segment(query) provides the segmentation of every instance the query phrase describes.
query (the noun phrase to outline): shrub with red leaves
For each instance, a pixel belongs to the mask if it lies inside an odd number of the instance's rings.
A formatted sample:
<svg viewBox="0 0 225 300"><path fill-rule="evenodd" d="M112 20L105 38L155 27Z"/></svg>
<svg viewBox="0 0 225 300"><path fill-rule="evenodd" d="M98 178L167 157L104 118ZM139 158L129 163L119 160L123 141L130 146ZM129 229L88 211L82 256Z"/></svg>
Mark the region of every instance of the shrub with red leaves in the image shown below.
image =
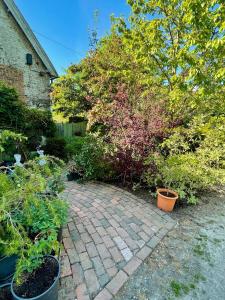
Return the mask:
<svg viewBox="0 0 225 300"><path fill-rule="evenodd" d="M100 114L98 116L93 112L94 117L98 119L97 121L103 123L108 129L107 137L116 149L112 158L116 171L122 179L123 183L128 182L130 183L137 180L140 180L145 168L144 161L151 151L154 151L157 145L163 138L165 134L166 120L162 106L152 104L145 113L134 110L129 102L128 95L122 86L113 97L113 98L111 103L106 105L103 109L99 110Z"/></svg>

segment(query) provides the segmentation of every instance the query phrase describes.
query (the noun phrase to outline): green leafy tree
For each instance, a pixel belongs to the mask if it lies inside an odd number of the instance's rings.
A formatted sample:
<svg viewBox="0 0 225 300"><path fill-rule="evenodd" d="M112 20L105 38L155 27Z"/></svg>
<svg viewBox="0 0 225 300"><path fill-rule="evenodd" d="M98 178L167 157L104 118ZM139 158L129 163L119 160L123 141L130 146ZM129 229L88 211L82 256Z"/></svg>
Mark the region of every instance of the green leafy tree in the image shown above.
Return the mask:
<svg viewBox="0 0 225 300"><path fill-rule="evenodd" d="M114 18L111 33L99 41L93 50L77 65L71 67L68 72L68 85L65 77L65 86L59 86L58 101L61 110L69 108L66 113L76 114L83 111L87 115L89 122L89 128L100 128L99 132L114 147L122 144L120 155L124 156L126 148L134 149L135 142L139 141L140 135L136 127L138 123L134 116L140 116L147 135L151 135L154 147L150 148L148 142L142 159L147 156L154 157L155 162L150 159L151 167L148 173L148 179L159 175L164 184L173 187L189 196L195 197L196 191L212 187L217 181L219 172L223 176L223 163L218 163L214 169L216 153L216 145L222 143L212 139L214 143L208 148L202 144L207 140L209 145L214 131L218 130L218 123L212 126L207 139L202 131L203 125L194 123L196 119L203 117L203 124L210 124L211 118L224 116L225 110L225 15L224 0L126 0L133 10L128 20L121 18ZM76 91L75 96L66 98L74 90L69 87L71 80L80 86ZM163 134L159 138L153 131L163 123ZM114 100L120 90L124 91L118 101L118 108L114 108ZM129 109L128 115L123 104L125 94L127 99L126 104ZM160 118L156 118L154 107L159 107ZM160 163L156 156L151 154L159 148ZM122 122L116 121L123 111ZM167 174L161 172L166 163ZM153 172L158 163L158 175ZM84 110L83 103L90 105ZM124 133L129 133L129 141ZM192 160L194 168L188 164ZM191 178L194 169L197 173ZM153 121L157 119L158 126ZM180 168L176 173L176 166ZM196 202L194 198L189 202ZM121 135L115 134L121 131ZM113 158L116 161L115 154Z"/></svg>
<svg viewBox="0 0 225 300"><path fill-rule="evenodd" d="M190 119L193 114L210 110L213 114L223 112L225 103L224 97L225 53L225 27L224 23L225 13L223 0L155 0L151 1L143 0L127 0L133 11L128 22L123 18L113 18L113 24L111 33L99 41L95 47L80 64L71 67L66 74L54 86L53 96L56 109L63 112L67 115L72 115L91 109L97 99L110 102L112 93L116 93L118 84L124 84L129 94L129 99L138 110L148 107L150 103L165 100L168 112L175 120L181 115ZM92 100L89 106L86 100Z"/></svg>
<svg viewBox="0 0 225 300"><path fill-rule="evenodd" d="M145 101L136 101L144 95L150 93L142 92L147 90L146 81L147 81L148 73L144 65L136 62L133 54L124 42L122 37L115 33L117 32L112 32L111 34L101 39L98 43L95 50L92 50L79 64L71 66L67 71L66 75L63 76L58 79L53 86L53 92L52 92L54 108L56 112L62 113L64 117L72 117L90 110L95 106L99 99L103 102L107 103L112 102L112 95L116 94L118 90L118 86L124 85L129 95L129 101L135 106L140 106Z"/></svg>
<svg viewBox="0 0 225 300"><path fill-rule="evenodd" d="M53 108L56 113L60 113L66 118L75 116L86 111L90 108L90 103L86 100L87 94L85 83L86 77L86 73L78 66L73 65L67 71L66 75L62 76L54 82L53 87L52 97L53 101Z"/></svg>
<svg viewBox="0 0 225 300"><path fill-rule="evenodd" d="M225 12L224 1L220 0L128 0L133 12L127 24L123 18L116 19L115 27L135 56L135 60L146 66L149 70L147 83L150 88L158 86L158 93L161 93L162 88L166 88L169 98L168 108L177 115L186 113L187 116L194 111L205 111L209 110L215 113L221 113L224 109L224 80L225 70L224 66L225 60Z"/></svg>

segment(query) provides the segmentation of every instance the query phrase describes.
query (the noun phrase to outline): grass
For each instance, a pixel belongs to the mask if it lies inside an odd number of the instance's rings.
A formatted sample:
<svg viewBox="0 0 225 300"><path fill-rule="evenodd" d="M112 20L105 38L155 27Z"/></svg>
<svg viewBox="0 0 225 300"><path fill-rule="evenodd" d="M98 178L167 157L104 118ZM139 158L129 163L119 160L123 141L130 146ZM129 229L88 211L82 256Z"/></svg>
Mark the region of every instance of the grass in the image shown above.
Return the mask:
<svg viewBox="0 0 225 300"><path fill-rule="evenodd" d="M189 293L191 289L194 289L195 287L195 285L193 283L186 285L182 283L178 282L174 280L172 280L170 285L173 292L176 297L178 297L182 295L182 294L186 294L185 295Z"/></svg>
<svg viewBox="0 0 225 300"><path fill-rule="evenodd" d="M193 249L194 253L199 256L203 256L205 253L205 247L202 246L204 245L197 244L199 245L195 245L195 247Z"/></svg>
<svg viewBox="0 0 225 300"><path fill-rule="evenodd" d="M203 234L199 234L199 237L195 238L200 242L193 247L193 251L196 256L202 257L202 259L210 263L211 263L211 258L210 254L207 250L207 246L208 238L207 236Z"/></svg>
<svg viewBox="0 0 225 300"><path fill-rule="evenodd" d="M172 280L170 284L170 286L172 290L175 297L180 297L180 296L189 294L190 291L195 289L197 284L201 281L206 281L206 279L202 274L198 273L194 275L192 282L191 282L187 284L182 283L175 280Z"/></svg>
<svg viewBox="0 0 225 300"><path fill-rule="evenodd" d="M206 277L200 273L198 273L194 275L194 279L195 283L199 283L201 281L206 281Z"/></svg>

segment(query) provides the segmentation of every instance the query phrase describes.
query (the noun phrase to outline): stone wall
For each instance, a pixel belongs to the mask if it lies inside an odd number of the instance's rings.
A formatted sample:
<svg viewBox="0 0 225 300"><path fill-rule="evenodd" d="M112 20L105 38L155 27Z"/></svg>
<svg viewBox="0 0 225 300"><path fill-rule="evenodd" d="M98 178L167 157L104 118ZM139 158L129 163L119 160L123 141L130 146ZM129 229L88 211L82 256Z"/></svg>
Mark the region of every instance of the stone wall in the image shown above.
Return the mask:
<svg viewBox="0 0 225 300"><path fill-rule="evenodd" d="M7 85L12 86L16 89L19 95L20 99L23 99L21 100L25 101L24 84L23 72L13 67L4 65L0 65L0 80L4 81Z"/></svg>
<svg viewBox="0 0 225 300"><path fill-rule="evenodd" d="M39 107L48 107L50 104L49 91L50 93L50 78L45 67L33 48L12 16L7 10L2 0L0 0L0 80L4 81L9 84L15 87L23 100L27 102L27 105ZM26 54L32 54L33 59L33 63L30 67L26 62Z"/></svg>

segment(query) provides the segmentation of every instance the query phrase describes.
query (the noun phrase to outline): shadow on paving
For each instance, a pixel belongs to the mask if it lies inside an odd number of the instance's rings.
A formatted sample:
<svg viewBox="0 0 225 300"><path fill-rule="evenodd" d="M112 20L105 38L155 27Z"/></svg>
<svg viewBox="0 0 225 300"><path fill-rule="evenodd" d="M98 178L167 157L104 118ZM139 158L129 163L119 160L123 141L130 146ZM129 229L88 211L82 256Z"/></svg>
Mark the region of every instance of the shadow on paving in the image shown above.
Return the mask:
<svg viewBox="0 0 225 300"><path fill-rule="evenodd" d="M79 300L83 299L87 300L94 299L97 295L97 299L112 299L127 280L130 275L133 274L161 240L176 223L169 215L157 209L156 206L118 187L102 183L90 182L84 184L80 184L73 182L66 182L67 187L61 197L67 200L70 205L70 211L67 225L63 229L62 235L63 239L63 245L61 253L61 273L59 295L59 299L64 300L74 300L75 296Z"/></svg>
<svg viewBox="0 0 225 300"><path fill-rule="evenodd" d="M177 226L169 233L153 252L152 254L131 278L114 299L119 300L167 300L178 299L225 300L225 195L224 191L220 191L217 195L213 193L207 196L202 197L201 203L197 206L178 208L170 215L177 221Z"/></svg>

